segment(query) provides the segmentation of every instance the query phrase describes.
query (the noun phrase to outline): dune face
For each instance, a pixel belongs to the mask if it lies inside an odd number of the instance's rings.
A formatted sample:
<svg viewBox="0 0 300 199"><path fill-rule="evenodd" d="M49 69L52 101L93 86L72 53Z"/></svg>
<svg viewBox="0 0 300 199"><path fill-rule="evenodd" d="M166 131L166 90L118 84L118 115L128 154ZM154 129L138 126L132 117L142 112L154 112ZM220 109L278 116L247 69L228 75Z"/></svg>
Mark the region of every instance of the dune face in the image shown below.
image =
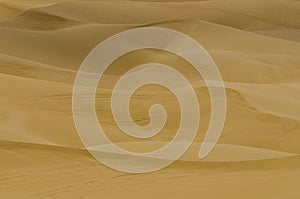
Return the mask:
<svg viewBox="0 0 300 199"><path fill-rule="evenodd" d="M199 1L159 1L45 0L0 0L0 7L0 198L178 198L198 198L217 199L221 198L296 199L300 197L300 122L300 2L291 0L243 1L235 0L221 1L217 0ZM130 52L120 57L111 64L104 73L96 88L95 107L98 121L112 144L91 147L90 150L97 150L105 158L117 160L126 166L126 161L135 158L106 151L113 145L135 153L145 153L160 149L174 139L181 120L180 103L171 90L159 85L148 85L140 87L131 97L129 107L132 120L141 127L151 124L149 110L153 104L161 104L165 109L167 117L162 130L153 136L145 139L136 138L124 133L116 123L112 109L111 99L117 82L129 70L133 73L144 72L134 70L135 66L155 62L170 66L186 77L195 91L200 110L199 129L188 150L174 163L158 171L139 174L124 173L105 166L89 153L79 136L73 119L72 106L73 85L80 66L89 53L102 41L120 32L140 27L154 27L167 28L185 34L201 44L207 51L218 67L226 88L227 112L225 124L221 135L215 147L209 155L202 159L198 158L200 147L208 130L212 112L210 94L203 78L190 63L176 54L156 49L146 49ZM162 72L156 76L166 77L168 74ZM125 126L131 121L123 120ZM179 91L185 92L185 88ZM193 119L191 114L189 120Z"/></svg>

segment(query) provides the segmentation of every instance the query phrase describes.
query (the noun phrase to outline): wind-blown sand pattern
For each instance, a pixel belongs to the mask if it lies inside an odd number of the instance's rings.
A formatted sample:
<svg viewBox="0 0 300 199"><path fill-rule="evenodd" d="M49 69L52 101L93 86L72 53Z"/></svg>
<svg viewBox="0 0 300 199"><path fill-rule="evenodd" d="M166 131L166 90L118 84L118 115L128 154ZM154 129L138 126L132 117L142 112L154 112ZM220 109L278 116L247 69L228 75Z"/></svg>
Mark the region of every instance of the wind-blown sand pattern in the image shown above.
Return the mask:
<svg viewBox="0 0 300 199"><path fill-rule="evenodd" d="M300 2L295 0L241 1L237 0L177 1L159 1L43 0L0 0L0 7L0 194L0 198L154 198L196 198L217 199L221 198L296 199L300 198L300 42ZM173 54L156 50L142 50L129 53L115 61L106 72L97 89L96 107L99 120L108 136L116 145L135 152L148 152L162 147L174 137L180 120L179 103L169 90L158 86L150 86L144 87L135 92L131 101L131 116L137 124L144 125L149 124L148 109L153 103L161 103L168 111L168 118L164 129L157 135L146 140L136 139L121 132L116 125L111 113L110 100L114 84L124 72L137 65L150 62L164 63L178 70L187 77L197 92L201 110L200 128L192 146L180 159L168 167L156 172L144 174L127 174L110 169L93 158L83 146L77 134L72 115L72 90L76 73L87 54L100 42L115 34L128 29L148 26L165 27L187 34L203 45L217 64L225 82L228 105L227 116L224 129L216 147L208 157L200 160L197 156L210 119L210 108L209 93L200 75L196 74L189 63Z"/></svg>

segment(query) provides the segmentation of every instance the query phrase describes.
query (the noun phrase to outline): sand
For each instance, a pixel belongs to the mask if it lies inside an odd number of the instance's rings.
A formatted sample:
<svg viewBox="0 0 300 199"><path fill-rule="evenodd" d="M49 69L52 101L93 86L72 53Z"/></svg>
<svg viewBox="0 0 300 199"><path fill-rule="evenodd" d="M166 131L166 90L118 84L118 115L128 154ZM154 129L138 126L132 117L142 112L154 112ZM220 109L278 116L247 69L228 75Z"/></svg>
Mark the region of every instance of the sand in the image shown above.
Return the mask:
<svg viewBox="0 0 300 199"><path fill-rule="evenodd" d="M0 198L89 198L196 198L217 199L221 198L282 199L298 199L300 195L299 185L300 181L300 69L300 2L295 0L241 1L237 0L179 1L159 1L45 0L0 0L0 181ZM143 50L130 53L113 63L100 82L97 90L96 107L99 121L112 142L125 149L137 152L143 152L157 149L169 142L175 135L180 115L177 101L167 89L157 86L150 86L140 89L134 94L130 104L132 117L137 124L144 125L149 124L148 109L152 104L159 102L166 107L168 118L165 127L160 134L146 140L133 138L121 132L114 121L110 109L110 101L113 85L125 71L137 65L153 61L167 64L182 72L189 79L197 94L201 110L200 128L191 147L178 161L159 171L142 174L132 174L120 172L107 167L96 160L83 146L76 130L72 115L72 90L76 74L83 60L94 47L102 41L115 34L128 29L150 26L163 27L179 31L188 35L203 45L219 67L226 87L227 101L227 116L223 131L214 150L205 159L199 160L197 155L207 129L211 114L209 94L201 76L195 73L191 65L175 55L155 50Z"/></svg>

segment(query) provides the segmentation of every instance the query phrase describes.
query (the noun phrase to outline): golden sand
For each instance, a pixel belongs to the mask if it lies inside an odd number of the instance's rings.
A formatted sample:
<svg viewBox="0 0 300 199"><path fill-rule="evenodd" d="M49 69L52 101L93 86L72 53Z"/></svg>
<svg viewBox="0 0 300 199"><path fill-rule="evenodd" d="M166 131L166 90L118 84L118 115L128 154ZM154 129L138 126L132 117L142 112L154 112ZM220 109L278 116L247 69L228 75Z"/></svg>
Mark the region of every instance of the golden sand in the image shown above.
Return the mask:
<svg viewBox="0 0 300 199"><path fill-rule="evenodd" d="M0 7L0 182L0 199L23 198L63 198L154 198L257 199L296 199L300 198L300 101L300 2L295 0L262 0L242 1L237 0L179 1L158 1L46 0L0 0ZM174 137L180 117L178 103L174 97L167 89L157 86L151 86L139 89L134 95L130 103L132 117L137 124L144 125L149 124L148 109L153 103L158 102L165 106L169 116L165 126L161 133L152 138L142 142L123 133L117 127L110 111L110 101L113 85L125 71L134 66L153 60L167 64L182 72L189 79L197 93L200 102L201 116L200 126L197 136L189 150L175 163L159 171L143 174L129 174L116 171L101 164L84 149L76 131L72 115L72 90L76 73L85 57L95 46L108 37L125 30L148 26L169 28L184 33L202 44L217 64L225 82L228 105L226 124L216 147L208 157L202 160L196 158L210 119L210 104L208 91L200 75L196 74L191 65L175 55L155 50L143 50L134 52L120 58L110 66L97 90L96 107L100 123L110 139L119 146L132 151L141 152L150 151L161 147Z"/></svg>

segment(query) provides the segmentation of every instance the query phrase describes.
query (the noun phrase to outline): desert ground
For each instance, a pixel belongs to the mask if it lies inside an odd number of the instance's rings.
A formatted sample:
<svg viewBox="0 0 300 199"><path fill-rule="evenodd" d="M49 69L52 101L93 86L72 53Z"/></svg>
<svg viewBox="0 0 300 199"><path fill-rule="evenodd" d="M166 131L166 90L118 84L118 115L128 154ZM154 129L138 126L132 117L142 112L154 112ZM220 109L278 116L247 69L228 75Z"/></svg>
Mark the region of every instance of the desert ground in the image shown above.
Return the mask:
<svg viewBox="0 0 300 199"><path fill-rule="evenodd" d="M254 0L250 1L234 0L151 1L87 0L0 0L0 198L13 199L82 198L86 199L103 198L158 198L253 199L300 199L300 193L300 0ZM206 158L200 160L197 156L209 124L211 112L209 93L200 74L195 73L192 66L180 57L164 51L148 49L131 52L117 59L104 74L98 86L96 96L96 108L99 121L111 141L122 148L136 152L143 152L157 149L170 142L175 135L180 118L180 111L177 100L169 90L161 86L151 85L140 88L134 93L130 102L130 111L135 122L142 126L149 123L148 109L154 103L161 103L166 109L168 117L162 132L145 140L134 138L123 133L116 124L111 111L110 102L113 86L124 72L137 65L154 61L172 66L188 78L197 94L201 111L200 127L193 143L187 152L178 160L164 169L154 172L139 174L133 174L116 171L97 161L84 147L77 133L72 114L72 91L76 74L81 64L90 51L102 41L120 32L138 27L160 27L172 29L190 36L202 45L217 64L226 86L227 104L227 115L224 128L216 146Z"/></svg>

